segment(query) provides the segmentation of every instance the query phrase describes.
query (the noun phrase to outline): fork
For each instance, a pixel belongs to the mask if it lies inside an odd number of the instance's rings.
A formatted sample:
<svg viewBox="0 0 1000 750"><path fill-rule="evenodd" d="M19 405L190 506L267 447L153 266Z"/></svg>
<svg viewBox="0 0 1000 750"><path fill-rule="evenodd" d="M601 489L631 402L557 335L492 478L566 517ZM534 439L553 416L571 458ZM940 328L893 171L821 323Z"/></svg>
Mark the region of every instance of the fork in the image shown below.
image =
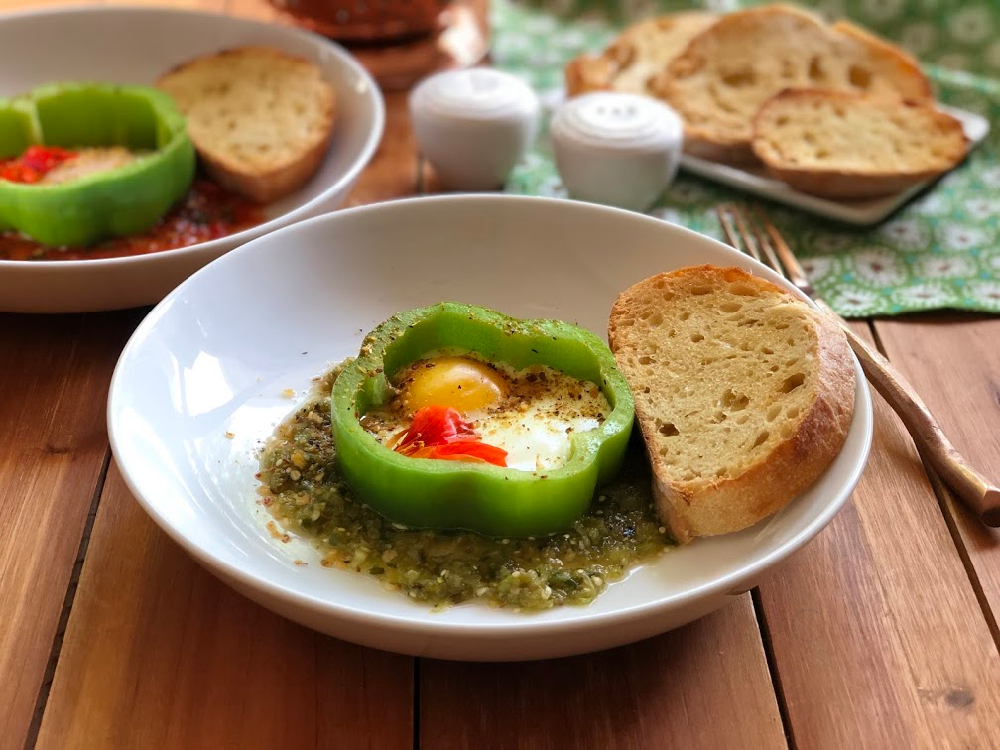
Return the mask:
<svg viewBox="0 0 1000 750"><path fill-rule="evenodd" d="M1000 527L1000 489L973 468L948 440L934 417L910 384L874 347L853 332L844 319L818 298L810 281L791 249L775 226L759 211L745 211L735 204L725 204L717 207L716 212L727 240L735 248L753 257L781 275L812 300L819 309L837 323L847 338L868 380L890 405L904 424L921 454L939 476L983 523L992 527Z"/></svg>

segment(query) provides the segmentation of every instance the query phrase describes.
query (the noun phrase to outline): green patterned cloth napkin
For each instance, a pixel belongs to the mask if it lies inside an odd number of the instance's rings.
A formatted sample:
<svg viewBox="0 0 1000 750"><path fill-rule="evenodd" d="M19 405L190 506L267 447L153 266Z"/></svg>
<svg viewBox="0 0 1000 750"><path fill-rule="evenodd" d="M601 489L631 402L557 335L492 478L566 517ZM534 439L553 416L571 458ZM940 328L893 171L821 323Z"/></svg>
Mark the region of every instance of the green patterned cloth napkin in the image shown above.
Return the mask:
<svg viewBox="0 0 1000 750"><path fill-rule="evenodd" d="M1000 126L1000 2L994 0L823 0L812 4L829 17L848 17L904 45L923 60L943 102L985 115L994 126L989 136L961 166L876 227L853 228L789 208L766 203L767 212L799 254L821 297L848 318L946 308L1000 312ZM599 0L549 0L543 7L516 5L507 0L493 0L493 64L521 76L546 98L557 101L562 85L562 65L583 51L599 51L625 22L658 12L697 5L727 11L748 3L721 0L696 3L643 0L603 3ZM740 194L683 172L649 214L721 239L713 207ZM525 194L565 196L544 135L511 176L507 191Z"/></svg>

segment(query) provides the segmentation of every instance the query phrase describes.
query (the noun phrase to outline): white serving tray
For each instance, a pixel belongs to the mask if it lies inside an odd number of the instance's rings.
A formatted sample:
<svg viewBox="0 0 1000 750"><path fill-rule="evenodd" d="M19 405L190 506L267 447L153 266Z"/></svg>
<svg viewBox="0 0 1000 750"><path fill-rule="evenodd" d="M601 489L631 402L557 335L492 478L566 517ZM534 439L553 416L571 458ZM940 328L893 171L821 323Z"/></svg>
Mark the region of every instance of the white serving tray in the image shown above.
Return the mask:
<svg viewBox="0 0 1000 750"><path fill-rule="evenodd" d="M832 200L804 193L768 176L762 165L732 165L719 163L685 154L681 157L681 168L706 179L792 206L829 218L858 225L869 225L881 221L926 187L932 181L927 181L895 194L879 198L859 200ZM971 149L975 148L989 133L990 125L987 119L978 114L957 108L940 105L941 110L950 114L962 122Z"/></svg>

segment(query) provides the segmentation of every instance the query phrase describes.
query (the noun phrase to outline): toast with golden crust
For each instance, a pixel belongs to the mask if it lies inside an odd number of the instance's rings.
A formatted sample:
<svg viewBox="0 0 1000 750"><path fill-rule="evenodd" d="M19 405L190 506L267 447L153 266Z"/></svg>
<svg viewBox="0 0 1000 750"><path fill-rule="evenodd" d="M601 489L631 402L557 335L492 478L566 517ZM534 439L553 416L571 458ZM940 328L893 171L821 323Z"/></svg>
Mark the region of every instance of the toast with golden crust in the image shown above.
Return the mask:
<svg viewBox="0 0 1000 750"><path fill-rule="evenodd" d="M902 51L844 21L830 27L816 15L793 6L778 4L757 7L724 15L707 29L691 39L684 51L676 57L648 84L651 92L675 108L685 121L686 151L715 161L752 162L753 119L766 100L788 88L818 88L854 91L923 102L931 97L931 88L915 61Z"/></svg>
<svg viewBox="0 0 1000 750"><path fill-rule="evenodd" d="M821 475L843 446L854 410L855 382L852 354L843 333L833 322L784 289L736 268L697 266L651 277L622 292L613 306L609 321L609 342L619 367L634 394L637 420L646 444L653 472L653 490L658 516L678 542L739 531L780 510Z"/></svg>
<svg viewBox="0 0 1000 750"><path fill-rule="evenodd" d="M662 15L633 24L614 40L601 55L582 55L570 61L564 69L567 95L574 96L592 91L611 90L643 94L649 94L648 81L657 75L678 55L685 49L690 39L706 29L714 22L717 16L708 12L693 11Z"/></svg>
<svg viewBox="0 0 1000 750"><path fill-rule="evenodd" d="M934 100L934 92L929 80L922 72L918 61L901 48L846 20L839 20L829 27L836 38L838 47L848 61L845 90L876 95L892 95L906 101L921 102Z"/></svg>
<svg viewBox="0 0 1000 750"><path fill-rule="evenodd" d="M316 65L304 59L292 56L271 48L249 46L224 51L192 60L167 73L156 84L171 95L187 118L189 135L208 173L223 186L260 202L268 202L284 196L301 186L313 175L323 160L333 131L336 106L335 93Z"/></svg>
<svg viewBox="0 0 1000 750"><path fill-rule="evenodd" d="M931 105L843 92L820 90L785 91L767 101L754 119L753 151L772 175L801 191L833 199L863 199L893 194L940 175L957 165L967 154L967 142L962 125L957 119Z"/></svg>

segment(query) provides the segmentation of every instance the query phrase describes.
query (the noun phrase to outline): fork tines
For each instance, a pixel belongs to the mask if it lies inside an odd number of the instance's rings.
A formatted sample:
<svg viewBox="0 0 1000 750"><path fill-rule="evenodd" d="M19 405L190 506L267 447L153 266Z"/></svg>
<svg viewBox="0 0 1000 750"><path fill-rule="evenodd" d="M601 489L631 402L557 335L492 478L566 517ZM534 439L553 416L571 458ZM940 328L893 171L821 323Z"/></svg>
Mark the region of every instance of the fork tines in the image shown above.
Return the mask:
<svg viewBox="0 0 1000 750"><path fill-rule="evenodd" d="M763 263L790 280L793 284L810 297L814 296L814 290L808 278L791 249L775 226L757 209L744 208L736 204L729 203L718 206L716 211L726 239L733 247Z"/></svg>

